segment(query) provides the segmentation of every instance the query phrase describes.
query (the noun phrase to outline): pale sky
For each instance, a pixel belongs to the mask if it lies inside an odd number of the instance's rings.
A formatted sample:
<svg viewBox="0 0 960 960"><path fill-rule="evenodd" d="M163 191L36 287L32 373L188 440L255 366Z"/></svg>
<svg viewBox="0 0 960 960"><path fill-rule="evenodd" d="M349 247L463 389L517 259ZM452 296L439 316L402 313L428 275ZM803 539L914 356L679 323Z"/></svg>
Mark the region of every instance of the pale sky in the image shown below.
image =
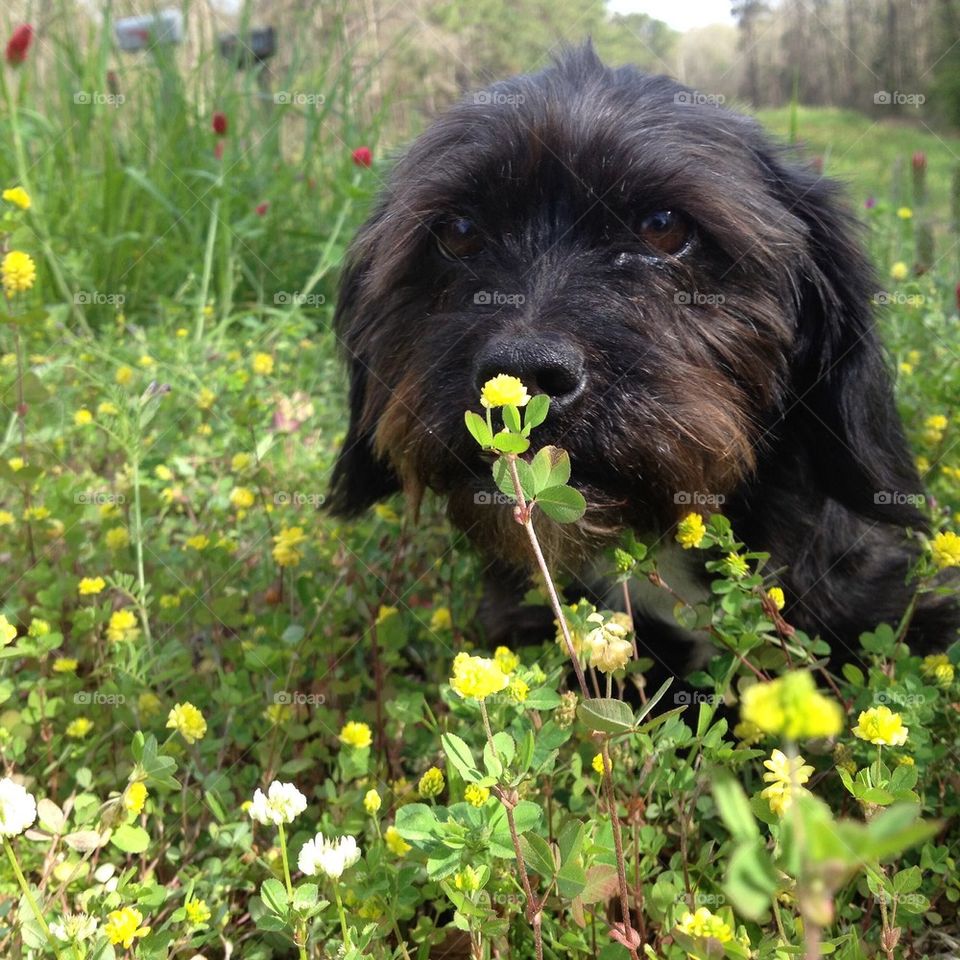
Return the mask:
<svg viewBox="0 0 960 960"><path fill-rule="evenodd" d="M731 4L730 0L608 0L608 9L614 13L645 13L665 22L674 29L681 31L717 23L734 24L730 14Z"/></svg>

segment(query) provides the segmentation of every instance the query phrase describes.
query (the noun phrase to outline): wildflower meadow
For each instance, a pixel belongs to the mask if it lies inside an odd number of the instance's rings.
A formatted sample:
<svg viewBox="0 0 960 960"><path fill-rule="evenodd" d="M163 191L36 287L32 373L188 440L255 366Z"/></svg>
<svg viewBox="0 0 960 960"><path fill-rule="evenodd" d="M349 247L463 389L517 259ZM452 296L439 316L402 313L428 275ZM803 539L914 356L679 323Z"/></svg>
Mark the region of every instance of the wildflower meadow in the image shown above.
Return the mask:
<svg viewBox="0 0 960 960"><path fill-rule="evenodd" d="M538 523L571 524L584 512L566 451L537 441L551 401L507 374L491 378L464 412L464 431L489 454L496 486L511 501L535 579L529 602L552 607L556 635L509 647L489 644L477 624L481 562L429 499L416 519L399 496L347 525L323 511L331 465L344 437L346 386L330 321L345 247L371 206L393 151L409 138L366 101L373 76L334 17L329 50L304 54L269 89L210 49L191 66L159 46L135 58L116 55L109 23L82 36L36 23L7 23L0 74L0 558L0 956L30 960L353 958L764 960L833 955L841 960L960 957L960 643L921 658L904 641L910 617L863 634L857 658L839 667L823 639L798 632L767 556L738 541L722 513L694 510L660 543L629 536L607 557L610 578L669 587L657 561L668 541L701 560L713 579L707 603L670 593L677 622L709 628L713 656L684 683L644 684L651 663L629 616L572 595L539 549ZM960 138L918 127L874 125L796 104L759 117L847 186L882 281L875 301L907 431L927 486L925 547L910 577L919 596L960 561Z"/></svg>

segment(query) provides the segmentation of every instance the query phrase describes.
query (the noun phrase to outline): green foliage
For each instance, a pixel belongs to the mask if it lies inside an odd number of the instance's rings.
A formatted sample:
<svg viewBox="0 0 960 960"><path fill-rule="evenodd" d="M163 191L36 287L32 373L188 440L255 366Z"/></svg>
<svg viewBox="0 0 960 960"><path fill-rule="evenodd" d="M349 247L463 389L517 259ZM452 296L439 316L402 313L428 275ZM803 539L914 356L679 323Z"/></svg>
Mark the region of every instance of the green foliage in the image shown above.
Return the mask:
<svg viewBox="0 0 960 960"><path fill-rule="evenodd" d="M15 636L0 635L0 760L37 800L36 821L8 840L0 866L0 955L97 959L235 955L255 960L293 956L419 958L466 940L519 960L535 955L530 913L539 917L546 956L622 957L616 827L621 833L631 912L640 916L649 958L798 955L810 929L843 960L874 954L899 930L899 950L921 950L925 931L957 929L959 912L956 758L959 648L934 663L911 654L896 623L864 634L856 661L819 686L844 704L845 725L834 741L787 745L734 717L746 687L827 655L824 641L785 630L792 612L774 603L777 573L715 514L695 549L713 583L706 601L671 595L678 623L710 635L714 654L691 679L695 691L666 686L626 703L651 661L632 656L609 674L609 696L572 693L567 647L537 638L515 651L486 651L476 623L480 566L428 501L416 537L406 535L395 502L348 526L317 513L343 429L343 382L326 327L333 276L374 184L349 158L349 145L377 140L354 109L364 87L348 84L343 61L320 64L327 103L275 111L303 128L314 149L293 159L255 110L244 80L213 71L214 86L199 91L160 53L119 78L129 104L76 114L71 92L103 75L102 51L64 47L41 111L32 64L18 74L1 122L24 135L35 213L5 209L0 224L11 248L29 251L39 265L35 287L5 300L0 337L0 395L9 415L0 443L0 546L7 574L0 611ZM882 314L905 420L945 526L958 499L954 276L950 258L888 286L899 294ZM490 479L535 531L581 520L586 506L567 452L536 442L550 402L538 395L488 418L470 411L464 428L496 457ZM907 189L889 169L892 154L928 150L931 207L948 196L949 149L912 130L889 128L827 161L881 198L869 213L871 247L885 277L895 262L914 263L914 228L896 213ZM503 665L509 684L479 705L450 689L451 661L468 644ZM594 630L634 638L617 614L582 601L563 609L592 694L604 692L591 664ZM611 553L610 577L668 588L657 544L628 534ZM356 838L363 855L337 878L299 870L298 853L316 835ZM280 830L251 818L251 800L274 780L298 785L307 807ZM910 734L901 746L870 744L852 734L860 712L881 705L897 711ZM800 751L813 772L778 813L769 764L775 750ZM842 133L846 116L797 110L799 136L824 149ZM224 171L213 159L208 105L222 106L232 119ZM130 948L109 942L110 913L136 908L143 920ZM327 303L273 302L274 291L302 291L310 277ZM494 53L505 60L527 54L504 20ZM414 784L433 766L443 772L440 795L420 796ZM75 304L69 290L124 294L126 302ZM607 751L617 816L611 819L597 760ZM919 590L937 590L930 556L912 573ZM14 150L0 156L4 188L19 180ZM100 923L82 937L65 935L76 912ZM695 933L697 910L708 909L720 940ZM271 200L266 217L250 213L254 198Z"/></svg>

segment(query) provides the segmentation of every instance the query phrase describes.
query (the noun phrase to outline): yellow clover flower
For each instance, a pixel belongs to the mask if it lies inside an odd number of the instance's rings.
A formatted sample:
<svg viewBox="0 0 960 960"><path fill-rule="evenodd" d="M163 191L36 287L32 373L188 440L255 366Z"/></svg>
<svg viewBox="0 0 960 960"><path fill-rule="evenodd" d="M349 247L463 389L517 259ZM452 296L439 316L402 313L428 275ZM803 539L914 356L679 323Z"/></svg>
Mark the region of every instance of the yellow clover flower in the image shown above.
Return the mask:
<svg viewBox="0 0 960 960"><path fill-rule="evenodd" d="M251 364L252 369L255 374L267 376L271 374L274 369L274 361L273 356L267 353L259 352L254 354Z"/></svg>
<svg viewBox="0 0 960 960"><path fill-rule="evenodd" d="M433 632L440 632L450 630L452 626L452 616L450 610L446 607L438 607L432 613L429 625L429 629Z"/></svg>
<svg viewBox="0 0 960 960"><path fill-rule="evenodd" d="M937 534L930 544L932 559L938 569L944 569L948 567L960 566L960 536L952 531L945 531Z"/></svg>
<svg viewBox="0 0 960 960"><path fill-rule="evenodd" d="M680 521L677 528L676 539L684 549L696 548L700 546L706 534L706 527L701 516L696 513L690 513Z"/></svg>
<svg viewBox="0 0 960 960"><path fill-rule="evenodd" d="M281 567L294 566L300 563L302 559L301 544L308 538L301 527L296 526L288 528L284 527L277 536L273 537L275 545L272 550L272 555L276 563Z"/></svg>
<svg viewBox="0 0 960 960"><path fill-rule="evenodd" d="M166 727L178 731L187 743L191 744L203 738L207 730L207 725L201 711L189 702L175 705L169 712Z"/></svg>
<svg viewBox="0 0 960 960"><path fill-rule="evenodd" d="M897 211L897 217L903 220L908 220L912 218L913 214L912 209L906 206L901 206Z"/></svg>
<svg viewBox="0 0 960 960"><path fill-rule="evenodd" d="M87 735L93 728L94 724L88 718L82 717L74 720L67 725L65 732L68 737L77 739L81 739Z"/></svg>
<svg viewBox="0 0 960 960"><path fill-rule="evenodd" d="M379 811L382 803L381 797L376 789L369 789L365 795L363 802L364 808L368 815L373 816Z"/></svg>
<svg viewBox="0 0 960 960"><path fill-rule="evenodd" d="M611 674L625 667L633 652L633 645L628 639L630 628L628 618L618 618L614 615L606 619L601 613L592 613L586 619L586 625L592 627L583 640L583 645L587 652L592 666L607 674Z"/></svg>
<svg viewBox="0 0 960 960"><path fill-rule="evenodd" d="M442 771L436 767L431 767L421 778L418 785L418 792L422 798L433 798L438 796L444 791L445 783Z"/></svg>
<svg viewBox="0 0 960 960"><path fill-rule="evenodd" d="M36 268L33 259L26 253L14 250L7 253L0 264L0 275L5 292L8 297L12 297L16 293L28 291L34 284L36 276Z"/></svg>
<svg viewBox="0 0 960 960"><path fill-rule="evenodd" d="M514 672L520 664L520 660L518 656L506 646L499 646L495 650L493 658L504 674L510 674Z"/></svg>
<svg viewBox="0 0 960 960"><path fill-rule="evenodd" d="M112 614L108 623L107 638L111 643L117 643L129 641L135 639L139 631L137 618L133 612L128 609L119 609Z"/></svg>
<svg viewBox="0 0 960 960"><path fill-rule="evenodd" d="M946 654L932 654L925 657L921 664L921 671L924 675L933 680L941 687L948 687L953 681L955 673L955 668Z"/></svg>
<svg viewBox="0 0 960 960"><path fill-rule="evenodd" d="M453 674L450 683L455 692L463 697L482 701L487 697L504 689L510 681L495 660L473 656L466 653L460 653L455 658L453 664Z"/></svg>
<svg viewBox="0 0 960 960"><path fill-rule="evenodd" d="M76 671L79 664L77 659L73 658L62 658L56 658L53 662L52 668L55 673L72 673Z"/></svg>
<svg viewBox="0 0 960 960"><path fill-rule="evenodd" d="M78 586L78 592L80 596L91 595L97 595L105 588L106 584L104 578L99 577L85 577L80 580Z"/></svg>
<svg viewBox="0 0 960 960"><path fill-rule="evenodd" d="M372 735L371 728L366 723L351 721L345 724L341 730L339 736L339 740L345 745L355 749L364 749L370 747L372 743Z"/></svg>
<svg viewBox="0 0 960 960"><path fill-rule="evenodd" d="M204 900L197 898L191 898L185 902L184 906L187 922L194 926L206 923L211 918L211 912Z"/></svg>
<svg viewBox="0 0 960 960"><path fill-rule="evenodd" d="M901 715L890 710L887 706L883 705L863 711L859 714L858 723L852 731L858 738L877 745L900 746L906 742L910 730L903 723Z"/></svg>
<svg viewBox="0 0 960 960"><path fill-rule="evenodd" d="M516 703L521 704L525 702L529 694L529 685L522 679L516 677L511 680L508 688L508 692L510 696Z"/></svg>
<svg viewBox="0 0 960 960"><path fill-rule="evenodd" d="M403 857L413 848L404 840L395 826L391 825L384 833L384 841L391 852L398 857Z"/></svg>
<svg viewBox="0 0 960 960"><path fill-rule="evenodd" d="M485 408L489 409L502 407L508 405L519 407L525 406L530 399L525 386L519 378L506 374L499 374L486 382L481 391L481 405Z"/></svg>
<svg viewBox="0 0 960 960"><path fill-rule="evenodd" d="M699 907L694 914L687 911L677 925L677 929L688 936L707 939L713 939L722 943L731 942L734 938L734 933L730 926L720 917L711 913L707 907Z"/></svg>
<svg viewBox="0 0 960 960"><path fill-rule="evenodd" d="M17 637L17 629L8 620L4 615L0 614L0 647L8 645Z"/></svg>
<svg viewBox="0 0 960 960"><path fill-rule="evenodd" d="M93 422L93 416L89 409L85 408L81 408L74 412L73 419L76 426L86 426Z"/></svg>
<svg viewBox="0 0 960 960"><path fill-rule="evenodd" d="M148 794L145 784L141 781L136 781L129 784L124 792L123 799L124 806L129 814L134 815L139 815L143 810Z"/></svg>
<svg viewBox="0 0 960 960"><path fill-rule="evenodd" d="M813 767L804 763L804 759L800 756L789 757L780 750L775 748L769 759L763 762L768 771L763 776L764 781L771 784L761 792L761 797L768 800L771 810L777 815L782 817L792 804L797 793L808 780L814 771Z"/></svg>
<svg viewBox="0 0 960 960"><path fill-rule="evenodd" d="M142 926L143 917L140 911L133 907L125 907L120 910L110 912L106 923L103 928L104 933L112 945L122 945L126 949L130 949L136 938L140 938L149 934L151 927Z"/></svg>
<svg viewBox="0 0 960 960"><path fill-rule="evenodd" d="M30 209L32 201L27 191L21 186L16 187L3 190L2 195L3 200L13 204L22 210Z"/></svg>
<svg viewBox="0 0 960 960"><path fill-rule="evenodd" d="M593 758L591 764L592 768L598 775L602 775L604 771L604 759L602 753L598 753ZM612 772L613 766L612 758L609 762L609 771Z"/></svg>
<svg viewBox="0 0 960 960"><path fill-rule="evenodd" d="M208 536L204 534L198 534L185 539L185 547L200 552L207 548L210 544L210 540Z"/></svg>
<svg viewBox="0 0 960 960"><path fill-rule="evenodd" d="M741 579L749 574L749 563L741 556L734 552L730 552L723 561L724 569L727 575L735 579Z"/></svg>
<svg viewBox="0 0 960 960"><path fill-rule="evenodd" d="M129 534L126 528L121 526L110 529L105 533L104 538L107 548L112 551L116 551L126 548L130 542Z"/></svg>
<svg viewBox="0 0 960 960"><path fill-rule="evenodd" d="M909 267L904 261L897 261L892 264L890 270L890 275L892 279L899 282L905 280L909 274Z"/></svg>
<svg viewBox="0 0 960 960"><path fill-rule="evenodd" d="M778 611L783 610L786 601L784 591L778 586L773 586L768 589L766 593L767 596Z"/></svg>
<svg viewBox="0 0 960 960"><path fill-rule="evenodd" d="M843 714L840 705L819 692L810 673L805 671L795 671L769 682L757 683L744 690L741 696L741 717L743 721L751 723L766 733L780 735L792 740L808 739L835 736L843 727Z"/></svg>
<svg viewBox="0 0 960 960"><path fill-rule="evenodd" d="M230 502L233 507L237 509L249 509L255 502L255 495L249 488L243 487L235 487L230 494Z"/></svg>
<svg viewBox="0 0 960 960"><path fill-rule="evenodd" d="M470 784L466 786L464 793L464 799L472 806L479 808L483 806L489 798L490 792L488 788L480 786L476 784Z"/></svg>

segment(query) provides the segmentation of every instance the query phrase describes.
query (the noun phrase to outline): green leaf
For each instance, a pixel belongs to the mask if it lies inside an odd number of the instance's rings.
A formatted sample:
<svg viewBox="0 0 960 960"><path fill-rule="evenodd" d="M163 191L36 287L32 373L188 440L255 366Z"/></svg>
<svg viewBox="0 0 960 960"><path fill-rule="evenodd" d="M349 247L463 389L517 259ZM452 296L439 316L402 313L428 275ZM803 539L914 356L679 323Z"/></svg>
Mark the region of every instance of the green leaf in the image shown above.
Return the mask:
<svg viewBox="0 0 960 960"><path fill-rule="evenodd" d="M865 681L863 672L853 664L847 663L841 666L841 672L847 681L856 687L863 687Z"/></svg>
<svg viewBox="0 0 960 960"><path fill-rule="evenodd" d="M123 824L114 831L110 838L112 844L125 853L138 854L143 852L149 847L150 837L146 830L139 826Z"/></svg>
<svg viewBox="0 0 960 960"><path fill-rule="evenodd" d="M550 397L545 394L537 394L531 398L525 408L524 415L524 429L528 431L533 428L538 426L544 422L548 414L550 403Z"/></svg>
<svg viewBox="0 0 960 960"><path fill-rule="evenodd" d="M512 499L516 499L516 491L512 475L509 469L509 464L506 458L499 458L492 469L495 482L500 491ZM534 487L530 465L521 459L517 459L515 463L522 492L527 499L532 499L534 495Z"/></svg>
<svg viewBox="0 0 960 960"><path fill-rule="evenodd" d="M302 912L307 911L316 905L318 901L319 889L317 884L313 883L303 883L294 889L294 894L293 907L295 911Z"/></svg>
<svg viewBox="0 0 960 960"><path fill-rule="evenodd" d="M634 718L630 707L622 700L610 698L592 698L582 702L577 709L578 718L590 729L594 731L611 734L619 734L632 730L634 726Z"/></svg>
<svg viewBox="0 0 960 960"><path fill-rule="evenodd" d="M714 774L713 794L721 817L732 837L739 842L754 842L760 838L760 832L752 812L746 793L738 782L726 771L717 770Z"/></svg>
<svg viewBox="0 0 960 960"><path fill-rule="evenodd" d="M516 744L512 736L504 731L499 731L493 735L493 744L498 758L504 766L509 766L513 761L516 754ZM485 757L490 748L489 741L484 748L484 753Z"/></svg>
<svg viewBox="0 0 960 960"><path fill-rule="evenodd" d="M935 835L943 824L937 821L918 822L919 806L912 804L896 804L871 820L866 831L866 842L859 851L863 859L880 859L901 853Z"/></svg>
<svg viewBox="0 0 960 960"><path fill-rule="evenodd" d="M582 518L586 511L586 500L578 490L568 486L549 486L537 495L535 502L546 515L555 521L562 524L575 522Z"/></svg>
<svg viewBox="0 0 960 960"><path fill-rule="evenodd" d="M607 901L613 897L618 887L618 877L616 867L610 864L598 863L590 867L586 872L586 885L580 896L583 904L589 904ZM673 893L671 900L676 897Z"/></svg>
<svg viewBox="0 0 960 960"><path fill-rule="evenodd" d="M255 924L257 928L268 932L280 932L286 930L288 925L286 919L273 913L266 913L255 919Z"/></svg>
<svg viewBox="0 0 960 960"><path fill-rule="evenodd" d="M470 748L463 739L454 734L446 733L441 736L441 744L445 754L463 779L470 784L483 779L483 775L477 767Z"/></svg>
<svg viewBox="0 0 960 960"><path fill-rule="evenodd" d="M659 702L672 684L673 678L668 678L637 712L636 721L638 723L642 721L653 709Z"/></svg>
<svg viewBox="0 0 960 960"><path fill-rule="evenodd" d="M571 470L570 457L563 449L548 445L542 449L547 452L551 466L544 487L558 486L566 484L570 480Z"/></svg>
<svg viewBox="0 0 960 960"><path fill-rule="evenodd" d="M277 878L269 878L262 883L260 890L260 895L266 906L276 915L280 917L285 917L289 907L288 896L283 884Z"/></svg>
<svg viewBox="0 0 960 960"><path fill-rule="evenodd" d="M769 907L770 902L777 889L777 880L775 871L761 839L751 843L741 844L734 852L729 861L724 889L735 909L749 919L758 920L762 917Z"/></svg>
<svg viewBox="0 0 960 960"><path fill-rule="evenodd" d="M514 817L518 834L523 834L539 825L542 817L542 809L538 804L527 800L522 800L516 807L514 811Z"/></svg>
<svg viewBox="0 0 960 960"><path fill-rule="evenodd" d="M549 481L552 464L550 450L556 448L544 447L539 450L529 463L531 474L531 482L533 490L533 496L550 485Z"/></svg>
<svg viewBox="0 0 960 960"><path fill-rule="evenodd" d="M526 865L535 871L546 880L552 880L557 870L553 852L548 842L537 834L533 833L520 837L520 844Z"/></svg>
<svg viewBox="0 0 960 960"><path fill-rule="evenodd" d="M523 704L525 709L531 709L543 711L555 709L562 702L559 693L555 690L549 687L544 686L531 690Z"/></svg>
<svg viewBox="0 0 960 960"><path fill-rule="evenodd" d="M491 444L492 448L502 453L524 453L529 447L529 441L523 437L506 431L502 431L493 436Z"/></svg>
<svg viewBox="0 0 960 960"><path fill-rule="evenodd" d="M465 423L468 430L479 445L485 448L491 448L493 441L493 436L484 418L475 412L467 411L465 414Z"/></svg>
<svg viewBox="0 0 960 960"><path fill-rule="evenodd" d="M397 830L404 839L411 842L424 842L436 840L440 835L441 829L433 808L421 803L405 804L397 811L395 822Z"/></svg>
<svg viewBox="0 0 960 960"><path fill-rule="evenodd" d="M572 900L579 896L585 889L587 882L585 870L579 863L572 861L561 866L556 876L558 892L563 899Z"/></svg>
<svg viewBox="0 0 960 960"><path fill-rule="evenodd" d="M913 866L897 872L893 878L893 889L896 894L904 894L911 893L920 887L922 880L922 874L919 866Z"/></svg>
<svg viewBox="0 0 960 960"><path fill-rule="evenodd" d="M511 432L519 434L521 430L521 424L519 411L516 406L507 404L501 410L501 414L505 425Z"/></svg>

